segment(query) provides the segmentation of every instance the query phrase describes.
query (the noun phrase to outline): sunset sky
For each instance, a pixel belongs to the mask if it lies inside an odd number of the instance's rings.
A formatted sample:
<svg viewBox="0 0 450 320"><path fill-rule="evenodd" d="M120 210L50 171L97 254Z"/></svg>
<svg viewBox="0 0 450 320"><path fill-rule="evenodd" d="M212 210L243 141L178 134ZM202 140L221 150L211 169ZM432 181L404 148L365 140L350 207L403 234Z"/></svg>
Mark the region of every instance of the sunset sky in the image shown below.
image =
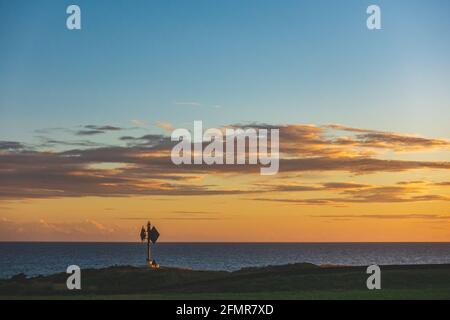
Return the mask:
<svg viewBox="0 0 450 320"><path fill-rule="evenodd" d="M93 1L0 1L0 241L138 241L140 228L148 219L159 228L161 241L333 242L338 241L450 241L450 18L450 2L446 0L337 1L261 0ZM258 166L174 166L170 159L172 129L192 128L194 120L202 120L205 128L263 127L280 129L280 174L261 177ZM366 7L374 2L382 8L382 30L369 31L366 26ZM66 7L75 2L82 10L82 30L66 30Z"/></svg>

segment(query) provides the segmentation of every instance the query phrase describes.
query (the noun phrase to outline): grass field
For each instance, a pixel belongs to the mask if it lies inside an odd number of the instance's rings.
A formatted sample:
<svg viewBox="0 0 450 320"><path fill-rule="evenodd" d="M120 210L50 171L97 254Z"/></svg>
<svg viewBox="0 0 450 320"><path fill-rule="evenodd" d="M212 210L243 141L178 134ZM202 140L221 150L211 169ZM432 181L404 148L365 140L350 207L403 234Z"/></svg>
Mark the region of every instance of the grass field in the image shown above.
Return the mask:
<svg viewBox="0 0 450 320"><path fill-rule="evenodd" d="M82 289L77 291L69 291L66 287L67 274L63 273L49 276L26 279L22 277L0 281L0 298L5 299L181 299L329 299L450 299L450 265L382 266L382 290L370 290L366 288L367 273L365 267L330 267L324 268L309 264L293 264L291 265L244 269L235 272L182 270L173 268L163 268L158 270L130 267L112 267L104 269L88 269L82 271Z"/></svg>

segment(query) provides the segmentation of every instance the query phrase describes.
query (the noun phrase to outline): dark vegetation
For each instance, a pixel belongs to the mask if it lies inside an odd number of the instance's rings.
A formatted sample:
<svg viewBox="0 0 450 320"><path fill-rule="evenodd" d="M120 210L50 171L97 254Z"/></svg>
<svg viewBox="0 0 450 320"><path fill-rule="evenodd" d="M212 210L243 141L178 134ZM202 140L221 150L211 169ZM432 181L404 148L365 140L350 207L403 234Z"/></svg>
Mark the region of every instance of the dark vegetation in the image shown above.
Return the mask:
<svg viewBox="0 0 450 320"><path fill-rule="evenodd" d="M156 270L126 266L82 270L82 289L69 291L66 286L68 274L62 273L49 276L26 278L23 274L15 276L10 279L0 280L0 296L4 299L40 298L61 299L108 299L112 298L127 299L210 299L218 298L249 299L416 299L450 299L450 265L382 266L382 290L369 291L366 286L367 275L365 267L320 267L310 264L292 264L290 265L243 269L235 272L213 271L196 271L171 268L163 268Z"/></svg>

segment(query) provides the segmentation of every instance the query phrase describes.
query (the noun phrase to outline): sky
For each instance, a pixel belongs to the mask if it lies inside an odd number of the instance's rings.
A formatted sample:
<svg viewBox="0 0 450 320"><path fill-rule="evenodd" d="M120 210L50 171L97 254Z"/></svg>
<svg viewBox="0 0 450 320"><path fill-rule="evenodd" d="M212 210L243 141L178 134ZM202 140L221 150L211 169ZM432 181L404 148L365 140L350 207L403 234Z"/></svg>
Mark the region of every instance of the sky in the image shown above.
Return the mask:
<svg viewBox="0 0 450 320"><path fill-rule="evenodd" d="M149 219L159 227L162 241L262 241L321 242L344 241L450 241L450 89L450 37L450 3L446 0L344 1L256 0L94 1L0 1L0 240L61 241L137 241L140 227ZM253 166L174 167L168 156L171 148L170 133L175 128L192 128L194 120L202 120L205 127L257 127L261 125L280 130L280 174L263 178ZM82 30L66 29L66 7L71 4L80 5ZM368 30L366 8L373 3L381 7L382 30Z"/></svg>

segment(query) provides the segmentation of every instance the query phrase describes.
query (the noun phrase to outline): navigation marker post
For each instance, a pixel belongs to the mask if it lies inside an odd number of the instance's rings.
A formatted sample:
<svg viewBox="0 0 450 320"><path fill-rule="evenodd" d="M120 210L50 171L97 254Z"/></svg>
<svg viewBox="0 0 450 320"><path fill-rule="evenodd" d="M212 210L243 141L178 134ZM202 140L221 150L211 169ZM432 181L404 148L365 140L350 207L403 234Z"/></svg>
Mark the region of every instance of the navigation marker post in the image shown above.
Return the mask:
<svg viewBox="0 0 450 320"><path fill-rule="evenodd" d="M140 233L141 241L147 240L147 260L146 258L147 263L150 267L154 269L158 269L159 268L159 264L157 264L155 260L152 259L151 250L151 244L155 244L160 235L158 231L155 226L151 227L150 221L148 221L147 225L147 229L145 229L143 225Z"/></svg>

